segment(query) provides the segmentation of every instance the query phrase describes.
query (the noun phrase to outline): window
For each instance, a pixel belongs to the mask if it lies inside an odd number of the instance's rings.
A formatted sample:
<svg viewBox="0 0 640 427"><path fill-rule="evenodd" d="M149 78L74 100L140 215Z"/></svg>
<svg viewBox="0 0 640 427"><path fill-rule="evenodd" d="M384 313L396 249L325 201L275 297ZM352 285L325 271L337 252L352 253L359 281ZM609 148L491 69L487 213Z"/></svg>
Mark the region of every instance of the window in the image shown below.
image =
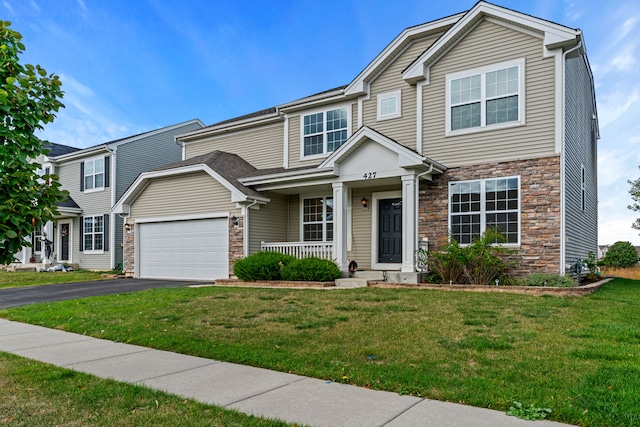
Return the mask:
<svg viewBox="0 0 640 427"><path fill-rule="evenodd" d="M524 123L524 58L471 70L447 75L447 134L467 130L475 130L502 125L516 125Z"/></svg>
<svg viewBox="0 0 640 427"><path fill-rule="evenodd" d="M519 177L506 178L455 182L449 182L449 218L451 235L461 244L468 244L480 236L488 228L496 227L505 237L506 243L519 244L519 224L520 220L519 207L520 186Z"/></svg>
<svg viewBox="0 0 640 427"><path fill-rule="evenodd" d="M41 253L42 249L42 230L40 226L36 226L34 230L32 240L34 253Z"/></svg>
<svg viewBox="0 0 640 427"><path fill-rule="evenodd" d="M307 198L303 199L302 225L303 241L333 241L333 197L315 197L313 198Z"/></svg>
<svg viewBox="0 0 640 427"><path fill-rule="evenodd" d="M104 220L103 216L88 216L84 217L83 234L84 251L100 251L104 250Z"/></svg>
<svg viewBox="0 0 640 427"><path fill-rule="evenodd" d="M303 117L303 156L308 156L321 155L332 152L345 142L348 137L348 111L346 107L335 109L310 114Z"/></svg>
<svg viewBox="0 0 640 427"><path fill-rule="evenodd" d="M378 120L382 120L394 118L401 117L401 91L399 90L397 91L391 92L377 95L377 107L378 115L377 113Z"/></svg>
<svg viewBox="0 0 640 427"><path fill-rule="evenodd" d="M98 158L93 160L88 160L84 162L84 170L83 174L84 190L98 189L104 187L105 177L105 158Z"/></svg>
<svg viewBox="0 0 640 427"><path fill-rule="evenodd" d="M581 165L581 208L584 212L586 205L586 181L585 170L584 165Z"/></svg>

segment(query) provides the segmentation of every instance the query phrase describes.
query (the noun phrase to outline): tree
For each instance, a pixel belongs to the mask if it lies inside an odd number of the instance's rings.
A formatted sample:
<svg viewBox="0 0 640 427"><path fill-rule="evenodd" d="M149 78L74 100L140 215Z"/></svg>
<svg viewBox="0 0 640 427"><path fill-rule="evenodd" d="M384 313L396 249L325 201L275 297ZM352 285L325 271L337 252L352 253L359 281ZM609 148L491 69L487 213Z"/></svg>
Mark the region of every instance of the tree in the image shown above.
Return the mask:
<svg viewBox="0 0 640 427"><path fill-rule="evenodd" d="M12 23L0 20L0 115L3 125L0 129L0 264L6 264L14 260L14 256L24 245L31 245L24 239L33 233L36 224L43 224L53 219L58 212L55 206L56 202L65 200L68 196L68 192L61 190L56 175L39 175L38 170L42 166L36 162L38 157L47 154L46 142L33 135L35 131L43 129L43 125L53 122L56 112L65 107L59 100L63 95L59 78L53 74L48 75L40 65L20 64L19 59L25 48L21 41L23 35L9 28Z"/></svg>
<svg viewBox="0 0 640 427"><path fill-rule="evenodd" d="M638 253L635 247L630 242L618 241L611 246L605 255L603 260L603 264L614 267L622 267L624 268L636 265L638 261Z"/></svg>
<svg viewBox="0 0 640 427"><path fill-rule="evenodd" d="M634 181L629 180L628 182L631 186L629 192L634 203L628 206L628 210L629 209L635 212L640 212L640 177ZM637 218L632 225L633 228L640 230L640 218Z"/></svg>

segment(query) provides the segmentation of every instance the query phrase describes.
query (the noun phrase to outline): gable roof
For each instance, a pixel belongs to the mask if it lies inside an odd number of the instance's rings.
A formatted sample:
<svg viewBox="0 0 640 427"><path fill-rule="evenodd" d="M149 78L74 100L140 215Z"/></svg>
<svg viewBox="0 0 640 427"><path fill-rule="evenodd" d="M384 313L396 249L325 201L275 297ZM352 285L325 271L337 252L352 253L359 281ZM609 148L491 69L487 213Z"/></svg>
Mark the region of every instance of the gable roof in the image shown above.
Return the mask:
<svg viewBox="0 0 640 427"><path fill-rule="evenodd" d="M581 31L515 11L480 0L476 5L462 16L448 29L446 33L429 47L402 72L404 80L413 85L422 80L428 80L428 68L468 33L477 23L486 18L494 19L499 22L505 23L522 31L538 34L543 37L545 48L550 49L563 48L576 45L581 39Z"/></svg>
<svg viewBox="0 0 640 427"><path fill-rule="evenodd" d="M70 197L72 196L68 196L66 200L59 202L57 202L54 204L58 207L64 208L68 208L81 209L79 205Z"/></svg>

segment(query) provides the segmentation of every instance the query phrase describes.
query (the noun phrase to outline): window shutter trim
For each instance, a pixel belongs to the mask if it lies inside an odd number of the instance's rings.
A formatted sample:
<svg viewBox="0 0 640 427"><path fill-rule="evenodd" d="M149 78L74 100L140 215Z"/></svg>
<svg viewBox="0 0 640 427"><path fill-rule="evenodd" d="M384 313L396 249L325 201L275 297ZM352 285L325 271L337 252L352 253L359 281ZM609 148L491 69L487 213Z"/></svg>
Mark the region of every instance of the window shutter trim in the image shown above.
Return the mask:
<svg viewBox="0 0 640 427"><path fill-rule="evenodd" d="M80 167L80 191L83 192L84 190L84 162L81 162Z"/></svg>
<svg viewBox="0 0 640 427"><path fill-rule="evenodd" d="M103 218L104 227L103 246L103 250L105 251L109 251L109 214L104 214L104 220Z"/></svg>
<svg viewBox="0 0 640 427"><path fill-rule="evenodd" d="M84 235L84 217L82 216L79 217L80 222L79 229L79 237L80 235L79 242L79 251L82 252L83 252Z"/></svg>
<svg viewBox="0 0 640 427"><path fill-rule="evenodd" d="M110 156L106 155L104 159L104 173L105 187L109 187L110 185Z"/></svg>

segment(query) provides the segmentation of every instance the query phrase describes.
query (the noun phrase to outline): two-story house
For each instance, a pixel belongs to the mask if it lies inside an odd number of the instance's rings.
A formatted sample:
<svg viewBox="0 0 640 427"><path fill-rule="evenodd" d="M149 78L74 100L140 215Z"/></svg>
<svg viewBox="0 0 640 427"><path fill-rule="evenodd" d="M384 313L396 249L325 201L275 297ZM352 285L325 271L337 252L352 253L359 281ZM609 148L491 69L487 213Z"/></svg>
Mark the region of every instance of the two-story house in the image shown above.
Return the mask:
<svg viewBox="0 0 640 427"><path fill-rule="evenodd" d="M123 219L110 211L114 205L141 172L177 161L183 157L182 148L175 141L175 136L201 129L204 125L199 119L188 121L101 144L84 149L75 149L57 153L52 150L42 165L43 169L58 175L61 187L69 192L69 199L57 205L59 213L54 222L42 226L47 238L53 241L53 263L72 263L87 269L107 270L115 268L123 260ZM35 237L34 244L37 251L41 251L40 235ZM42 262L42 253L38 252L37 262Z"/></svg>
<svg viewBox="0 0 640 427"><path fill-rule="evenodd" d="M345 273L351 260L361 269L384 273L392 281L415 282L421 279L415 264L415 252L424 241L432 248L446 241L449 235L466 245L490 227L497 227L506 236L508 246L519 249L522 259L520 274L536 271L564 273L573 260L597 249L597 223L596 142L599 136L593 80L581 31L481 1L465 12L405 29L347 85L200 129L177 138L185 154L181 162L141 174L116 205L113 212L125 216L125 270L139 277L215 279L229 277L234 260L263 249L334 258Z"/></svg>

